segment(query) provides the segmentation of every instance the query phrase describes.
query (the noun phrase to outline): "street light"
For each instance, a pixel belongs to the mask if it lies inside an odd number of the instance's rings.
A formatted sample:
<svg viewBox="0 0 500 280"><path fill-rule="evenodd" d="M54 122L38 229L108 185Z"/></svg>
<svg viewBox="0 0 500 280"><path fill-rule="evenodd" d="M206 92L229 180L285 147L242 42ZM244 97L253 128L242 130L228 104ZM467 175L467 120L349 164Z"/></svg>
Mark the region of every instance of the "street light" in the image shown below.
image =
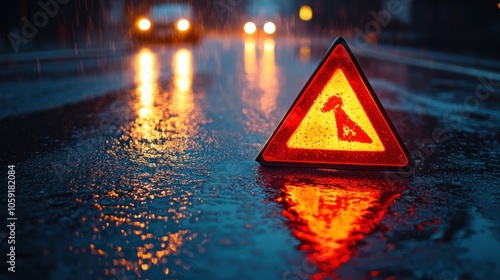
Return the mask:
<svg viewBox="0 0 500 280"><path fill-rule="evenodd" d="M302 5L299 11L299 18L303 21L309 21L311 20L313 16L313 12L311 7L307 5L304 5L303 7Z"/></svg>

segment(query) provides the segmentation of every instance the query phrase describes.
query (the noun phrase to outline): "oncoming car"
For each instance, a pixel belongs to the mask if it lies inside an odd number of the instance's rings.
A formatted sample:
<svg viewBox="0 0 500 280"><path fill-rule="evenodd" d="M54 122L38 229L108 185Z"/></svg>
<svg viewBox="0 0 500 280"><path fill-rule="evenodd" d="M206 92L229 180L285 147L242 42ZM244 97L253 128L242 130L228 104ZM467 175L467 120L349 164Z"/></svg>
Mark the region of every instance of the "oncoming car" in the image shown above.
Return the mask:
<svg viewBox="0 0 500 280"><path fill-rule="evenodd" d="M243 32L247 35L255 36L256 35L267 35L267 36L276 34L278 31L280 19L280 8L275 1L252 0L254 1L248 1L248 2L245 8L245 16L243 17L242 28Z"/></svg>
<svg viewBox="0 0 500 280"><path fill-rule="evenodd" d="M271 20L261 21L251 20L247 22L246 22L243 27L243 31L248 35L258 34L262 34L263 33L269 35L273 35L276 31L276 24Z"/></svg>
<svg viewBox="0 0 500 280"><path fill-rule="evenodd" d="M152 6L147 13L137 18L131 32L133 37L137 39L146 40L182 41L196 41L200 38L201 32L201 26L196 21L193 8L189 4L183 3L179 3L175 4L160 4Z"/></svg>

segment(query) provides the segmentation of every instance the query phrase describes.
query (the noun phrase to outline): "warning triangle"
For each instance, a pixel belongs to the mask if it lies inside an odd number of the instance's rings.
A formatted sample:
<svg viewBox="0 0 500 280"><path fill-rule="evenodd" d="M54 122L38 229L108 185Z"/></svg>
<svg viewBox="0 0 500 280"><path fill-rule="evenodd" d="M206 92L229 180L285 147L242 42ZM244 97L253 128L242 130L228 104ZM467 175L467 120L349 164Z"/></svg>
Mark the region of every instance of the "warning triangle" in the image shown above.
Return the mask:
<svg viewBox="0 0 500 280"><path fill-rule="evenodd" d="M351 169L388 170L407 171L411 164L411 160L407 150L373 90L343 38L337 38L328 51L326 55L259 154L256 159L264 166L290 166L305 167Z"/></svg>

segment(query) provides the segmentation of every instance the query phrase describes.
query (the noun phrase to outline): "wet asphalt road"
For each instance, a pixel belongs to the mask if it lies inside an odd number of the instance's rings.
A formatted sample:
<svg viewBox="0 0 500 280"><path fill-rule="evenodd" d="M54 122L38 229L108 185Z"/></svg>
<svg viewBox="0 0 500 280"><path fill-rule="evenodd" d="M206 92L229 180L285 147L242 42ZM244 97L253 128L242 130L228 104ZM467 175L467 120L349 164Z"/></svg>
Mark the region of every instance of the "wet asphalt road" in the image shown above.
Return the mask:
<svg viewBox="0 0 500 280"><path fill-rule="evenodd" d="M360 64L417 164L412 177L390 173L263 168L253 160L323 56L328 46L321 40L207 38L198 45L150 45L74 58L50 58L20 62L2 62L2 117L0 121L3 173L11 163L16 166L16 274L8 273L5 260L0 263L1 279L153 279L320 279L325 277L347 279L497 279L500 275L500 188L499 140L500 120L497 71L459 73L453 66L439 67L431 58L418 60L429 67L418 67L398 54L388 53L403 63L394 63L362 49L356 54ZM7 195L1 195L1 222L6 223ZM3 261L7 254L6 233L2 230L1 251ZM2 185L7 186L7 175L2 175Z"/></svg>

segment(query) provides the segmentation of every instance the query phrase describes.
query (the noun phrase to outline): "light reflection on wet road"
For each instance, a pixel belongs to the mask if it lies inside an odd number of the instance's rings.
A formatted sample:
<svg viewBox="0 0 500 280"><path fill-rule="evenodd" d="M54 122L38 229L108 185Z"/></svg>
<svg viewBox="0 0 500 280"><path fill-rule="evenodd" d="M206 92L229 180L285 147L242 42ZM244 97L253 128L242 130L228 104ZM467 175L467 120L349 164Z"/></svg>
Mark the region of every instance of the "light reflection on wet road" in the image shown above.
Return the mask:
<svg viewBox="0 0 500 280"><path fill-rule="evenodd" d="M268 130L272 125L267 121L276 108L276 104L279 91L279 85L281 78L279 74L279 67L276 63L275 58L275 41L270 38L256 41L254 38L245 38L244 43L244 61L245 75L247 86L242 89L241 96L242 102L244 107L242 111L246 119L246 132L251 134L264 131L264 129ZM258 60L258 54L261 58Z"/></svg>
<svg viewBox="0 0 500 280"><path fill-rule="evenodd" d="M111 146L107 151L111 159L124 162L127 166L126 170L134 170L131 180L115 185L92 186L96 188L112 189L102 195L94 195L94 205L100 217L84 218L87 223L93 227L92 242L81 247L70 248L77 253L85 253L85 248L89 245L91 254L99 256L104 276L119 275L130 277L164 277L164 275L180 276L178 270L189 270L191 265L182 258L191 257L196 253L186 249L185 242L191 242L198 237L198 233L192 231L189 226L181 225L182 221L198 221L199 211L192 209L191 199L200 191L192 187L183 187L169 176L186 176L181 173L182 162L189 159L189 150L195 147L199 126L205 122L199 101L193 96L192 85L193 74L192 53L190 49L180 48L162 57L143 47L132 61L132 66L136 72L136 81L137 87L133 89L127 112L134 120L125 124L120 129L120 139L114 139ZM159 84L161 70L171 66L172 77L166 87ZM162 65L164 61L171 61L171 65ZM191 161L186 167L195 168ZM127 177L128 172L124 171L121 175ZM184 178L187 182L193 178Z"/></svg>
<svg viewBox="0 0 500 280"><path fill-rule="evenodd" d="M264 176L269 176L271 179L268 187L278 190L274 200L284 206L282 214L288 219L286 223L290 228L291 232L300 242L299 250L306 252L307 256L300 269L294 272L290 271L285 275L296 273L295 277L321 279L329 276L336 277L336 269L345 262L349 261L350 257L356 253L356 245L363 240L365 236L375 230L394 200L399 196L399 192L405 189L403 184L389 186L386 180L382 178L368 178L346 177L330 174L292 174L278 176L264 172ZM388 229L377 228L381 233Z"/></svg>
<svg viewBox="0 0 500 280"><path fill-rule="evenodd" d="M499 273L498 261L488 256L500 247L498 184L498 114L490 113L499 99L495 96L478 107L487 109L485 113L479 110L461 119L462 125L456 128L439 116L452 104L461 102L477 87L477 79L361 58L360 62L406 144L412 150L438 126L450 132L450 140L434 147L412 178L389 184L382 174L268 169L260 167L253 159L314 69L327 46L314 45L314 40L207 38L201 45L145 46L125 54L116 63L123 73L123 81L133 81L132 87L65 107L0 121L4 130L22 136L23 140L1 142L17 151L16 158L8 153L1 160L15 161L20 177L19 214L25 222L18 230L20 276L53 279L163 279L167 278L242 279L293 279L320 278L327 275L349 278L430 278L454 279L460 277L484 278ZM489 245L471 244L467 240L479 240L488 235ZM446 105L437 108L434 100Z"/></svg>

